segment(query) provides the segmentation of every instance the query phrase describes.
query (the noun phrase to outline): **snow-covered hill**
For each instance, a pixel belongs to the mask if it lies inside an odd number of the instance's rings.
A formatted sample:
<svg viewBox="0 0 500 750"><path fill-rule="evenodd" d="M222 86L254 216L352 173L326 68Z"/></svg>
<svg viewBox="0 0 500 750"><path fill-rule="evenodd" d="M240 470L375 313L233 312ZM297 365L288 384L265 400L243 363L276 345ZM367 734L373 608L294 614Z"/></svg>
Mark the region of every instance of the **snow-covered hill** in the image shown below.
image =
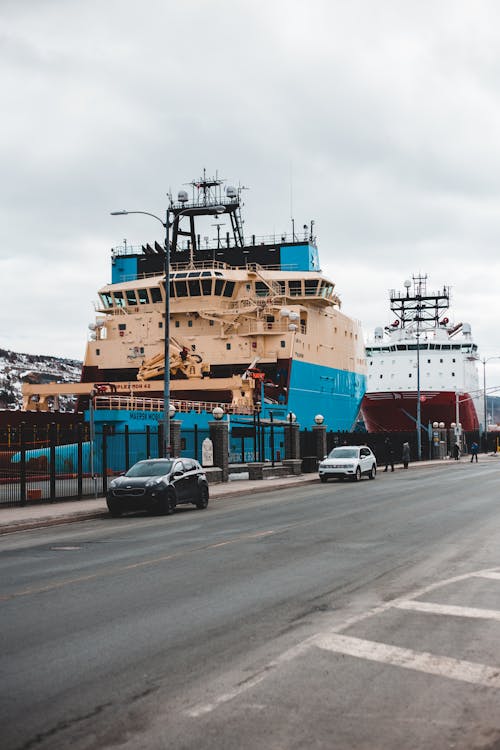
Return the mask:
<svg viewBox="0 0 500 750"><path fill-rule="evenodd" d="M23 382L36 383L44 383L57 381L62 382L80 382L82 363L76 360L39 355L33 355L0 349L0 409L20 409L22 405L21 387ZM74 407L74 399L70 397L60 397L60 411L72 411Z"/></svg>

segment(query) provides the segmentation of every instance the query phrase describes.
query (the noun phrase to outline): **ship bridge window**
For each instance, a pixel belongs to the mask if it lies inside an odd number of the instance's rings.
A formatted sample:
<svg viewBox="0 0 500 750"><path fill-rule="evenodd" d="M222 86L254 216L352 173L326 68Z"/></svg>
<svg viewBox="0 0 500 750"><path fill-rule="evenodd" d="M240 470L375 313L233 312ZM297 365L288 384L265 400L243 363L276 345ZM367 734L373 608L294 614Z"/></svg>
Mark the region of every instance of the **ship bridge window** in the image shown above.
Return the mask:
<svg viewBox="0 0 500 750"><path fill-rule="evenodd" d="M215 284L215 295L219 296L222 295L223 287L224 287L224 283L223 279L216 279Z"/></svg>
<svg viewBox="0 0 500 750"><path fill-rule="evenodd" d="M443 350L450 350L451 348L452 347L448 344L443 344L442 347Z"/></svg>
<svg viewBox="0 0 500 750"><path fill-rule="evenodd" d="M198 280L189 280L188 283L189 288L189 292L191 297L196 296L201 296L200 283Z"/></svg>
<svg viewBox="0 0 500 750"><path fill-rule="evenodd" d="M187 295L187 282L183 281L176 281L174 285L175 289L175 296L178 297L186 297Z"/></svg>
<svg viewBox="0 0 500 750"><path fill-rule="evenodd" d="M235 282L228 281L224 290L224 296L227 297L232 297L235 285Z"/></svg>
<svg viewBox="0 0 500 750"><path fill-rule="evenodd" d="M302 294L302 283L300 280L296 281L295 280L293 281L289 281L288 283L289 291L289 295L292 297L296 296L295 297L303 295Z"/></svg>
<svg viewBox="0 0 500 750"><path fill-rule="evenodd" d="M162 301L162 297L160 289L158 287L154 287L150 289L151 299L152 303L157 303Z"/></svg>
<svg viewBox="0 0 500 750"><path fill-rule="evenodd" d="M137 292L140 305L149 304L148 290L146 289L139 289Z"/></svg>
<svg viewBox="0 0 500 750"><path fill-rule="evenodd" d="M179 279L183 278L183 279L187 278L187 275L189 275L185 272L177 272L175 275L175 279Z"/></svg>
<svg viewBox="0 0 500 750"><path fill-rule="evenodd" d="M205 295L211 295L212 293L212 280L211 278L209 279L202 279L201 282L202 294Z"/></svg>
<svg viewBox="0 0 500 750"><path fill-rule="evenodd" d="M121 307L121 308L125 307L125 302L124 298L123 293L122 291L115 291L114 294L114 299L116 307Z"/></svg>
<svg viewBox="0 0 500 750"><path fill-rule="evenodd" d="M211 278L212 272L210 271L205 271L201 273L201 276L204 277L210 276Z"/></svg>
<svg viewBox="0 0 500 750"><path fill-rule="evenodd" d="M107 292L100 294L100 296L101 300L105 308L109 308L113 306L113 299L111 294Z"/></svg>
<svg viewBox="0 0 500 750"><path fill-rule="evenodd" d="M198 278L200 277L200 273L198 272L190 272L188 275L189 278Z"/></svg>
<svg viewBox="0 0 500 750"><path fill-rule="evenodd" d="M317 296L318 290L318 279L311 280L309 279L304 281L305 295L308 296ZM325 285L322 290L325 293L327 289Z"/></svg>
<svg viewBox="0 0 500 750"><path fill-rule="evenodd" d="M455 344L450 347L454 350L460 350L460 345Z"/></svg>
<svg viewBox="0 0 500 750"><path fill-rule="evenodd" d="M137 305L137 301L136 297L135 290L126 290L126 294L127 302L128 305L133 306Z"/></svg>
<svg viewBox="0 0 500 750"><path fill-rule="evenodd" d="M396 347L398 351L407 350L407 346L405 345L397 345L397 347Z"/></svg>

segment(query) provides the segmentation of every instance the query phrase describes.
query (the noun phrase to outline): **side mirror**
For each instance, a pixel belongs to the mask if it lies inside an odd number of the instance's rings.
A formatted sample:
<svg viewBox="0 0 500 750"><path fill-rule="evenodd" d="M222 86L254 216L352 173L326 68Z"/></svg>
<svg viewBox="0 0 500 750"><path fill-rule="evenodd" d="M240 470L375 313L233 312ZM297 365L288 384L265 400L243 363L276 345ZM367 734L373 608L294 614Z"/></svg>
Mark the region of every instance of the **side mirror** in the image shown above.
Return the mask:
<svg viewBox="0 0 500 750"><path fill-rule="evenodd" d="M177 471L173 473L173 478L177 478L182 476L183 474L183 472L181 471Z"/></svg>
<svg viewBox="0 0 500 750"><path fill-rule="evenodd" d="M325 455L323 456L323 460L327 459L328 457L329 456Z"/></svg>

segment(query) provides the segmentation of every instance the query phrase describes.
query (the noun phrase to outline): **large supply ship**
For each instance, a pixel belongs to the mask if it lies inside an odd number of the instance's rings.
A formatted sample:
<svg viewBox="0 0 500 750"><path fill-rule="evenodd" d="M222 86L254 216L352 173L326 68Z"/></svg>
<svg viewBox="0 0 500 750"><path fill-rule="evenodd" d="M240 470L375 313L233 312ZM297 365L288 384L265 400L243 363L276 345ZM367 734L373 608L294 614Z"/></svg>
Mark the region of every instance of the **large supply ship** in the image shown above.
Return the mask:
<svg viewBox="0 0 500 750"><path fill-rule="evenodd" d="M133 399L132 410L140 410L145 398L162 400L164 391L165 331L169 330L170 398L184 424L188 424L190 416L197 424L210 417L214 406L221 406L226 413L266 415L271 409L275 419L285 419L291 411L303 427L312 425L316 414L322 414L329 429L350 430L356 421L366 385L366 359L360 323L343 313L334 282L321 273L313 221L297 234L261 238L243 235L241 188L226 186L224 180L204 176L190 184L192 191L182 190L170 202L167 218L170 230L169 294L166 300L164 244L114 247L111 255L112 281L99 289L95 321L91 322L79 392L81 408L85 408L90 386L113 397L114 404L121 398ZM26 408L44 408L52 394L49 389L25 392ZM169 323L166 327L166 302L169 306Z"/></svg>
<svg viewBox="0 0 500 750"><path fill-rule="evenodd" d="M376 327L373 341L368 341L366 349L368 374L367 389L362 406L362 415L368 432L414 430L417 422L417 399L420 398L420 422L424 428L435 422L444 422L448 428L452 423L461 424L463 431L478 429L479 389L477 367L477 347L472 339L470 323L451 324L447 314L450 297L449 286L437 292L427 292L427 275L418 275L405 282L403 293L392 290L390 294L390 307L397 319L385 328Z"/></svg>

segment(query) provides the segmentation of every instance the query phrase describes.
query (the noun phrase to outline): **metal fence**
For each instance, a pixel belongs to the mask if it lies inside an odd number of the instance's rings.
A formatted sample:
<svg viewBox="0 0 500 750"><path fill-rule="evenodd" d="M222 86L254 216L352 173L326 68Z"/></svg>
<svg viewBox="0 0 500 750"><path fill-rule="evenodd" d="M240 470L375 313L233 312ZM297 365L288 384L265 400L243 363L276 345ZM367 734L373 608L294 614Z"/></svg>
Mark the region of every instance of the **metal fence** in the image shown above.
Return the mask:
<svg viewBox="0 0 500 750"><path fill-rule="evenodd" d="M163 443L162 423L155 430L148 426L141 430L116 432L113 425L99 425L92 442L88 423L77 423L70 426L50 425L40 428L35 425L22 424L0 431L0 506L21 505L31 502L98 496L104 495L111 478L125 471L139 459L159 457ZM244 464L258 461L276 463L285 457L284 441L286 425L269 421L234 419L231 423L229 446L229 463ZM366 444L372 448L380 465L385 461L385 434L336 432L328 431L327 436L327 451L338 445ZM181 430L181 455L201 460L203 440L209 435L209 430L196 427ZM390 433L395 461L400 463L403 442L410 443L411 461L417 458L417 433ZM315 435L311 429L300 432L300 454L306 467L308 457L316 459ZM481 444L482 450L494 451L499 448L499 435L491 434L481 442L478 431L464 434L463 446L466 450L474 440ZM422 433L422 459L432 458L433 436ZM450 454L455 440L453 432L449 430L445 432L446 444L441 441L442 455Z"/></svg>

